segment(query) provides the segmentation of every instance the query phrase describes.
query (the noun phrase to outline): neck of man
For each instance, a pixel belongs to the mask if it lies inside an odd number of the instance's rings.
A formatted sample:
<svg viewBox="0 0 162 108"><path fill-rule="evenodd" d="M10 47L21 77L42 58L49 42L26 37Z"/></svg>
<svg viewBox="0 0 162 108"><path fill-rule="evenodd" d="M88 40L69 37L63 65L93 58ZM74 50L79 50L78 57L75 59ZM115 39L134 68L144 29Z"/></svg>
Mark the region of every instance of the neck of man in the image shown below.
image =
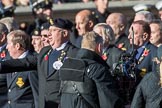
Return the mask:
<svg viewBox="0 0 162 108"><path fill-rule="evenodd" d="M106 9L102 8L98 8L98 11L102 14L104 14L106 11Z"/></svg>

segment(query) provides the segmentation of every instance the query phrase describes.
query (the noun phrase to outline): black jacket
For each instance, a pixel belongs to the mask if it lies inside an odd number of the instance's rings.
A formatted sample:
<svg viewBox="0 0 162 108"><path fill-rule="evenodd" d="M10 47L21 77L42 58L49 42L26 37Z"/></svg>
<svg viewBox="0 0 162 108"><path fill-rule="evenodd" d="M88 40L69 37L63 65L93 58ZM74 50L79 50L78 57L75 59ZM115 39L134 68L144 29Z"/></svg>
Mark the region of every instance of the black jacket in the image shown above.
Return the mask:
<svg viewBox="0 0 162 108"><path fill-rule="evenodd" d="M75 93L62 93L61 96L61 108L122 108L122 105L120 100L116 93L115 83L108 69L110 69L109 68L105 61L97 54L96 53L86 49L80 49L76 58L79 59L81 59L85 61L87 65L86 70L84 76L84 83L89 84L90 87L92 87L91 83L92 84L90 80L91 80L94 82L93 89L90 93L81 93L81 96L79 96ZM73 64L74 67L77 64ZM71 79L71 81L74 81L74 79ZM85 90L86 92L89 90ZM67 65L66 69L68 67ZM92 88L88 88L91 89L92 89ZM84 89L86 89L85 87Z"/></svg>
<svg viewBox="0 0 162 108"><path fill-rule="evenodd" d="M105 58L106 63L110 66L110 71L113 71L113 66L115 63L119 63L119 60L121 56L124 51L121 50L114 45L110 45L106 48L105 49L102 56L106 56L106 60Z"/></svg>
<svg viewBox="0 0 162 108"><path fill-rule="evenodd" d="M128 39L128 37L124 32L123 34L119 36L119 38L115 40L115 44L119 49L123 49L123 48L127 50L130 48L130 43ZM122 44L122 47L119 46Z"/></svg>
<svg viewBox="0 0 162 108"><path fill-rule="evenodd" d="M147 73L144 77L139 84L137 88L131 104L131 108L162 108L162 89L160 85L159 86L160 76L158 72L149 72L151 73Z"/></svg>

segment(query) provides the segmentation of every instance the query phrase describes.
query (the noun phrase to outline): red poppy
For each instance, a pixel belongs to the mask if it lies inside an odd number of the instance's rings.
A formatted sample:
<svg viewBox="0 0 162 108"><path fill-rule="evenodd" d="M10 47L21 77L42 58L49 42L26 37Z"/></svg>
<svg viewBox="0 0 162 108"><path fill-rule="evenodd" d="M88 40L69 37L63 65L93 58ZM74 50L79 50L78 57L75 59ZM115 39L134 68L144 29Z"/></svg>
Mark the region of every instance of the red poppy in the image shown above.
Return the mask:
<svg viewBox="0 0 162 108"><path fill-rule="evenodd" d="M44 61L45 59L47 62L48 58L48 55L45 55L44 57Z"/></svg>
<svg viewBox="0 0 162 108"><path fill-rule="evenodd" d="M105 53L101 56L103 60L107 60L107 58L108 58L106 54Z"/></svg>
<svg viewBox="0 0 162 108"><path fill-rule="evenodd" d="M6 56L5 52L3 51L0 55L1 58L5 58Z"/></svg>
<svg viewBox="0 0 162 108"><path fill-rule="evenodd" d="M124 43L120 43L118 46L119 49L123 47Z"/></svg>
<svg viewBox="0 0 162 108"><path fill-rule="evenodd" d="M144 53L143 51L143 56L148 56L149 52L149 50L145 48Z"/></svg>

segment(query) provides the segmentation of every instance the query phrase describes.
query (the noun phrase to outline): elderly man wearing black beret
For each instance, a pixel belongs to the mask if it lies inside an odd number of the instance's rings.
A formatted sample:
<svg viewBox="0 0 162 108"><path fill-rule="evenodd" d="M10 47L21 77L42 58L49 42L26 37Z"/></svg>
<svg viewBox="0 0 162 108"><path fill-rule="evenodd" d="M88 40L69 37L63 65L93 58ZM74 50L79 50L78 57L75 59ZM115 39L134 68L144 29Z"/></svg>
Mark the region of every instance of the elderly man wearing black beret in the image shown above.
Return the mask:
<svg viewBox="0 0 162 108"><path fill-rule="evenodd" d="M60 96L59 94L60 84L58 71L62 65L64 61L67 57L74 57L78 49L69 42L69 38L72 26L73 26L72 22L66 19L63 19L59 18L50 22L51 25L49 29L49 36L48 34L50 46L45 47L40 51L39 55L31 56L27 56L26 58L22 59L18 59L2 62L1 63L0 68L1 66L0 73L2 73L15 72L27 70L36 70L38 71L39 85L39 108L58 108L58 104L60 103Z"/></svg>

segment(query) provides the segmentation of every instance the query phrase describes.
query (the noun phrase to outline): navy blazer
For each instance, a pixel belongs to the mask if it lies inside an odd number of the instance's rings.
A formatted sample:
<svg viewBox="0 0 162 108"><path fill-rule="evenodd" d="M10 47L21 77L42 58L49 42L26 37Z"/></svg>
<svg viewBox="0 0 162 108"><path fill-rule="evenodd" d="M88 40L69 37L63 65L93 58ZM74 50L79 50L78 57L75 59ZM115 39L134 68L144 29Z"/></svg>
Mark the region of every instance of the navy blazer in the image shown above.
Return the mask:
<svg viewBox="0 0 162 108"><path fill-rule="evenodd" d="M38 73L35 71L27 71L23 72L19 72L9 73L7 75L7 79L8 95L8 108L38 108Z"/></svg>
<svg viewBox="0 0 162 108"><path fill-rule="evenodd" d="M142 58L142 54L141 55L141 56L138 61L138 66L137 64L138 69L139 69L137 74L141 74L140 75L142 78L146 73L147 72L155 71L155 66L153 62L153 58L157 56L157 47L152 44L149 42L148 41L145 45L145 47L148 51L149 49L148 55L147 55L143 57ZM143 52L141 52L144 53L144 49Z"/></svg>
<svg viewBox="0 0 162 108"><path fill-rule="evenodd" d="M8 94L8 108L38 108L38 76L36 71L25 71L27 72L23 72L11 73L7 74L7 78Z"/></svg>

